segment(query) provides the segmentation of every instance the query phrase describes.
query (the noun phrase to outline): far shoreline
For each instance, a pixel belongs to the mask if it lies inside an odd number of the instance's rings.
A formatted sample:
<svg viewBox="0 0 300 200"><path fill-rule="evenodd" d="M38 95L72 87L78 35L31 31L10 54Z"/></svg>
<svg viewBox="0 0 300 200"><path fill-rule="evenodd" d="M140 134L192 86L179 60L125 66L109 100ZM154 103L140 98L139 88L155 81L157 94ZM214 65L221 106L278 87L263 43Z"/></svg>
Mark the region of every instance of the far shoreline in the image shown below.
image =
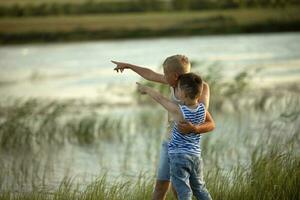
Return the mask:
<svg viewBox="0 0 300 200"><path fill-rule="evenodd" d="M215 11L167 13L158 12L160 13L131 14L133 13L110 15L95 15L73 16L32 17L16 18L0 18L0 45L37 43L48 43L94 41L118 40L131 39L146 39L171 37L200 36L219 35L273 33L292 32L300 32L300 14L298 11L298 7L292 7L284 9L252 9Z"/></svg>
<svg viewBox="0 0 300 200"><path fill-rule="evenodd" d="M188 30L191 31L186 33L180 32L176 34L172 34L168 35L163 33L152 33L150 32L145 34L144 30L142 30L139 36L138 32L141 30L136 30L127 32L124 36L117 36L115 37L107 35L97 31L93 32L77 32L77 31L65 33L60 32L52 34L53 33L36 33L14 34L0 34L0 44L1 46L29 44L40 44L63 43L83 42L104 41L114 41L148 39L171 38L177 38L199 36L210 36L241 35L264 34L296 33L300 33L300 20L297 27L287 28L279 30L281 28L280 24L278 27L272 27L276 30L264 30L256 31L252 30L248 31L236 31L220 32L212 30L208 33L204 33L198 30ZM137 35L131 35L137 33ZM94 34L96 36L90 36Z"/></svg>

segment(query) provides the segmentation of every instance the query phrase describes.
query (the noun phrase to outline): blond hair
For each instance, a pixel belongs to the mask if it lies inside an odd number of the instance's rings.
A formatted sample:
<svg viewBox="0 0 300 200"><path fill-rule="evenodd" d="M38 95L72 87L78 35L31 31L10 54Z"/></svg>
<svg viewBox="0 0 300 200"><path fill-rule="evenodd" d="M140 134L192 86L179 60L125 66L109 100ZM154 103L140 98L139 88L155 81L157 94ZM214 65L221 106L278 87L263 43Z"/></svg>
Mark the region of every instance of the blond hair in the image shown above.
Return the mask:
<svg viewBox="0 0 300 200"><path fill-rule="evenodd" d="M179 74L184 74L190 72L190 69L191 65L188 58L186 56L182 55L172 55L174 56L167 57L164 62L163 65L164 68L169 70L173 72L177 72Z"/></svg>

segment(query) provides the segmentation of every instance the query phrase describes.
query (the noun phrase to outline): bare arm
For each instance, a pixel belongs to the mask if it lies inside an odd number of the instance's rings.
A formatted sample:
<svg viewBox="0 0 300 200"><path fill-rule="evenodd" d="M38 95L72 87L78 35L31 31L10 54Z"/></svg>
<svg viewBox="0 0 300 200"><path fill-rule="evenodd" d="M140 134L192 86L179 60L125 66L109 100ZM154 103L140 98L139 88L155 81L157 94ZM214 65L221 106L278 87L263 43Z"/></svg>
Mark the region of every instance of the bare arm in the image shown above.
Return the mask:
<svg viewBox="0 0 300 200"><path fill-rule="evenodd" d="M179 131L185 134L191 133L191 132L199 134L201 134L209 132L215 129L215 123L212 117L208 111L206 111L206 118L204 123L199 125L194 125L190 122L186 122L182 123L182 122L178 124ZM185 130L182 126L190 126L191 128L186 131Z"/></svg>
<svg viewBox="0 0 300 200"><path fill-rule="evenodd" d="M114 61L110 61L118 66L113 69L116 70L118 73L120 70L121 74L124 70L125 69L130 69L138 74L142 77L147 80L156 82L164 84L168 84L163 74L160 74L151 70L151 69L135 65L127 63L120 62Z"/></svg>
<svg viewBox="0 0 300 200"><path fill-rule="evenodd" d="M187 122L188 123L181 122L178 124L179 130L183 133L190 133L192 132L200 134L208 132L214 129L215 128L215 124L208 120L212 119L210 114L205 116L207 117L206 118L205 123L197 126ZM205 81L203 85L203 90L201 95L199 99L199 103L203 103L205 106L207 111L208 109L209 106L210 92L209 86ZM204 128L203 124L207 124L205 126L205 128ZM199 128L199 126L201 127L203 128ZM205 112L207 113L209 112ZM209 123L206 123L207 122Z"/></svg>
<svg viewBox="0 0 300 200"><path fill-rule="evenodd" d="M203 84L203 89L201 95L199 99L199 102L203 103L205 106L205 107L207 111L209 107L210 93L209 85L205 82Z"/></svg>
<svg viewBox="0 0 300 200"><path fill-rule="evenodd" d="M200 134L209 132L215 129L215 123L211 115L207 110L206 112L206 118L204 123L196 126L195 127L194 133Z"/></svg>
<svg viewBox="0 0 300 200"><path fill-rule="evenodd" d="M180 116L181 114L181 113L180 109L178 105L174 103L170 100L162 95L158 92L147 86L141 84L137 82L139 92L143 94L147 94L157 102L161 105L168 111L175 116Z"/></svg>

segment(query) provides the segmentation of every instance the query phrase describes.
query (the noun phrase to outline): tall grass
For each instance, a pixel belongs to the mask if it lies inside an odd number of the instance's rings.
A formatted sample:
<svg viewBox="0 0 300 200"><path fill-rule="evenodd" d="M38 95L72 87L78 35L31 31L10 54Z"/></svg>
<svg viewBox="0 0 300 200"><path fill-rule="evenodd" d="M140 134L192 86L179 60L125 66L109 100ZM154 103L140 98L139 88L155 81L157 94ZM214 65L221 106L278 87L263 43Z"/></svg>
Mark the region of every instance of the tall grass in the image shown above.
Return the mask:
<svg viewBox="0 0 300 200"><path fill-rule="evenodd" d="M151 105L142 105L112 109L103 105L87 105L81 102L73 101L62 102L33 99L29 100L16 100L0 103L0 199L116 199L138 199L150 199L155 181L154 169L156 165L162 133L165 131L165 114L163 110ZM215 131L202 137L202 148L205 165L205 179L208 187L214 199L277 199L299 199L300 159L299 153L300 141L299 94L282 89L268 90L268 94L263 91L255 91L255 96L249 85L239 86L234 85L247 82L249 77L242 73L229 84L214 82L212 76L210 81L212 89L219 92L220 96L215 96L212 105L213 113L217 126ZM69 161L67 157L60 157L66 150L73 151L78 147L80 152L87 150L91 154L99 154L101 166L108 166L107 171L100 169L98 173L91 176L86 175L88 181L84 180L85 176L78 176L71 171L75 162ZM60 162L64 163L68 168L66 172L57 174ZM144 168L132 166L135 164L141 166L147 165L153 170L142 173ZM112 170L119 170L119 178L112 177ZM230 103L218 105L218 97ZM231 103L238 103L238 106L228 109ZM168 200L173 199L172 194L168 194ZM226 93L233 88L237 92ZM114 155L120 155L114 163ZM124 171L128 171L129 176L124 176ZM223 89L218 89L223 85Z"/></svg>
<svg viewBox="0 0 300 200"><path fill-rule="evenodd" d="M272 151L264 154L252 154L253 159L249 165L245 166L241 165L237 165L229 171L225 172L217 168L206 170L206 182L211 194L214 199L225 199L232 200L239 199L252 200L256 199L289 200L297 200L300 196L299 188L300 184L300 157L289 153L283 153L276 151ZM103 175L80 191L78 185L74 184L70 178L66 178L62 180L58 189L51 191L36 188L35 190L25 193L15 193L8 191L2 191L0 194L0 199L6 200L11 199L74 199L89 200L93 199L102 200L133 200L150 199L155 179L142 174L137 180L108 182L105 175ZM170 193L167 198L169 200L174 199Z"/></svg>
<svg viewBox="0 0 300 200"><path fill-rule="evenodd" d="M0 116L0 149L7 150L14 148L21 148L29 150L36 146L42 146L46 144L64 145L67 142L82 145L95 143L100 140L105 141L123 141L125 136L124 131L135 129L141 131L145 124L147 128L161 120L163 116L161 112L156 118L151 116L157 114L150 110L146 113L143 111L137 111L135 115L131 115L126 113L114 113L110 115L93 112L93 109L101 110L101 106L94 108L83 108L86 110L81 112L78 106L76 111L72 111L77 105L75 102L41 101L34 99L24 101L15 99L11 106L2 105ZM140 120L135 124L130 123L134 120Z"/></svg>
<svg viewBox="0 0 300 200"><path fill-rule="evenodd" d="M289 153L284 153L276 151L270 151L266 153L258 155L254 153L252 155L253 158L250 164L247 166L238 165L230 171L230 175L222 172L219 169L210 171L206 178L208 185L208 187L213 195L214 199L252 199L293 200L299 199L300 194L298 189L300 185L300 172L299 168L300 162L300 157Z"/></svg>

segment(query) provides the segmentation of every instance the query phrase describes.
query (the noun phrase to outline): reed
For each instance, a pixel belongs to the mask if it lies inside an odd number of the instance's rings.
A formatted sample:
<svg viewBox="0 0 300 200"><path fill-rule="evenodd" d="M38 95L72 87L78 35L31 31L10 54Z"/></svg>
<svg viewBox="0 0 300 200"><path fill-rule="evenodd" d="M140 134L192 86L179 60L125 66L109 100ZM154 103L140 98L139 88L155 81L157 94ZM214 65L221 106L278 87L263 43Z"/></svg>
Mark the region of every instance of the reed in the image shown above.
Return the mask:
<svg viewBox="0 0 300 200"><path fill-rule="evenodd" d="M112 178L110 173L97 172L98 178L93 177L88 185L82 183L82 179L77 179L76 174L66 173L60 181L54 178L57 162L70 162L66 160L56 158L68 147L73 151L75 147L84 152L86 148L93 153L106 154L101 147L106 148L111 145L111 151L118 155L116 170L132 172L131 163L142 165L144 161L154 169L156 165L161 137L165 130L165 111L152 105L135 105L120 112L120 108L115 110L110 108L108 113L102 105L87 106L78 102L70 101L61 102L32 99L10 101L0 105L0 199L104 199L121 200L150 199L155 180L154 173L134 171L134 176L123 176L121 172L119 178ZM299 96L295 93L281 89L269 90L268 96L262 91L256 93L256 97L251 100L251 88L245 87L240 96L238 109L230 110L214 109L213 113L217 126L213 132L202 136L202 148L205 165L205 179L208 187L214 199L243 199L247 200L258 199L299 199L300 167L299 147L300 141ZM104 165L109 163L112 155L102 155ZM214 87L218 88L221 84L216 82ZM170 193L166 199L174 199ZM226 99L226 95L218 97Z"/></svg>
<svg viewBox="0 0 300 200"><path fill-rule="evenodd" d="M285 200L298 199L300 194L299 190L300 182L300 157L289 153L283 153L276 151L271 151L264 154L252 154L253 160L249 165L244 165L238 164L229 171L225 172L217 168L207 170L206 177L207 186L211 194L214 199L226 199L230 200L239 199L253 200L256 199ZM125 181L116 181L112 183L107 180L105 175L98 178L84 189L80 190L78 185L72 182L71 178L63 178L58 189L51 191L36 189L26 193L15 193L8 191L2 191L0 194L0 199L6 200L11 199L54 199L58 200L65 199L79 199L88 200L92 199L109 200L131 200L150 199L154 182L154 178L143 174L135 180ZM174 199L170 193L166 199L170 200Z"/></svg>

